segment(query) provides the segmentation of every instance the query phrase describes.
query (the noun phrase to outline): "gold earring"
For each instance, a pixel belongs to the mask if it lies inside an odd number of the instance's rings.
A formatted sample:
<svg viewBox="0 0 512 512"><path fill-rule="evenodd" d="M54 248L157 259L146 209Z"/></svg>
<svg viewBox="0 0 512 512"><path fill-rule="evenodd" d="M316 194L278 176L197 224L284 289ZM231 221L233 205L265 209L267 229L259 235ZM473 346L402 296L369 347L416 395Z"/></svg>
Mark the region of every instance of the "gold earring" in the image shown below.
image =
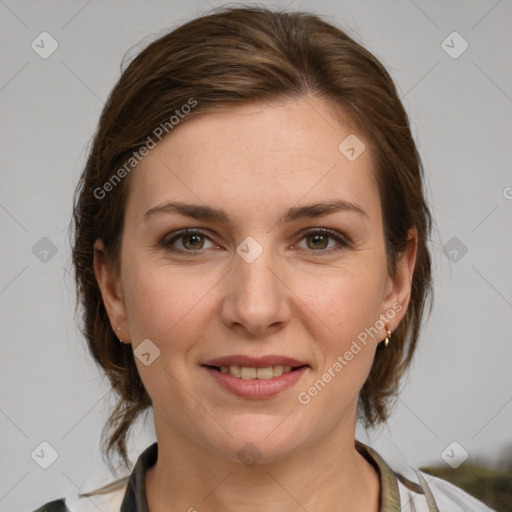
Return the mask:
<svg viewBox="0 0 512 512"><path fill-rule="evenodd" d="M391 332L389 323L386 328L387 328L387 337L385 339L384 343L385 347L387 347L389 343L391 336Z"/></svg>

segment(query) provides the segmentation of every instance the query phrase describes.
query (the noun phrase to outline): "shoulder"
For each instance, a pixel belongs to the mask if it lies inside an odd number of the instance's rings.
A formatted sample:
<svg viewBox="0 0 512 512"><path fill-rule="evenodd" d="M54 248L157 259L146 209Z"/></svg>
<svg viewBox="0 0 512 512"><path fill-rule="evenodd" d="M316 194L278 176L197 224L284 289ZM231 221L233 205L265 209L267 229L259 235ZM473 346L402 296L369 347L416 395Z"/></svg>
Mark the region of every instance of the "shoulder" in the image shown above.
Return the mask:
<svg viewBox="0 0 512 512"><path fill-rule="evenodd" d="M425 497L427 497L436 505L439 512L466 512L470 510L473 512L497 512L461 489L447 481L424 472L416 468L417 482L413 482L399 474L396 475L398 483L400 496L400 501L403 505L402 511L424 510L418 505L425 502Z"/></svg>
<svg viewBox="0 0 512 512"><path fill-rule="evenodd" d="M33 512L67 512L70 510L66 506L65 502L65 498L61 498L47 503L43 505Z"/></svg>
<svg viewBox="0 0 512 512"><path fill-rule="evenodd" d="M103 476L95 476L91 477L80 485L80 489L95 489L88 492L86 496L82 496L75 490L64 497L47 503L33 512L119 512L122 506L131 510L138 499L145 500L144 489L144 476L146 469L155 463L157 455L157 443L155 442L143 451L139 456L131 474L124 476L118 480L105 485Z"/></svg>
<svg viewBox="0 0 512 512"><path fill-rule="evenodd" d="M393 512L397 510L404 512L497 512L485 504L458 487L438 477L429 474L413 466L409 465L398 450L389 450L393 445L388 445L388 453L384 457L374 449L356 440L356 448L372 458L381 475L383 512Z"/></svg>
<svg viewBox="0 0 512 512"><path fill-rule="evenodd" d="M112 491L101 494L96 494L86 497L81 497L76 493L70 494L62 498L46 503L33 512L98 512L99 509L102 512L119 512L126 490L126 485Z"/></svg>

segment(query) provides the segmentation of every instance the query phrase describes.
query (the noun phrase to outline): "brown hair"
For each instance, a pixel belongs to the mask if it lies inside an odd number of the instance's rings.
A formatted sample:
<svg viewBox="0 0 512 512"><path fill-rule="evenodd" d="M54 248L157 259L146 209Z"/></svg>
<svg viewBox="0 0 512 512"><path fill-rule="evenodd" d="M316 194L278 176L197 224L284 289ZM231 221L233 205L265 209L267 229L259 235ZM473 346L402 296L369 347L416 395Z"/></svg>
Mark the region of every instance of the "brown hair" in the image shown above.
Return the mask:
<svg viewBox="0 0 512 512"><path fill-rule="evenodd" d="M407 246L409 228L415 226L418 233L417 255L409 306L388 347L379 344L369 376L360 393L358 413L365 427L377 425L389 418L391 401L396 397L400 379L409 366L416 346L426 301L432 293L431 260L427 244L430 236L431 216L424 197L422 165L409 126L408 118L393 82L386 70L374 56L341 30L310 13L275 11L260 7L221 8L186 23L148 45L125 69L106 102L75 197L73 258L78 297L82 307L83 331L91 353L108 378L119 399L102 432L103 450L112 471L112 453L117 453L126 467L130 466L126 446L129 430L135 419L152 404L138 373L131 347L121 344L112 330L93 271L93 243L102 238L109 259L118 266L124 212L130 181L126 164L160 126L166 126L169 134L173 128L168 121L182 105L195 101L195 106L181 123L199 114L232 109L238 105L308 97L318 99L355 124L368 142L382 205L383 226L389 272L394 276L396 258Z"/></svg>

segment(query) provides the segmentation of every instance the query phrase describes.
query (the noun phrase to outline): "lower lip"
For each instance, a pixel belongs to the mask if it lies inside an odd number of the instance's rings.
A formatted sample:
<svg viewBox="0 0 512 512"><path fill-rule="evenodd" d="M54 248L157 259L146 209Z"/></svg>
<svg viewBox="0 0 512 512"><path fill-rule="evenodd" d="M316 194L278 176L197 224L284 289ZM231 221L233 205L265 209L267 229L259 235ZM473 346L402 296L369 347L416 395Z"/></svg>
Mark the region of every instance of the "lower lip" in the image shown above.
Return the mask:
<svg viewBox="0 0 512 512"><path fill-rule="evenodd" d="M206 366L203 366L218 383L225 389L238 396L253 399L261 399L274 396L294 386L299 380L308 368L307 366L285 373L280 376L269 379L244 379L225 374Z"/></svg>

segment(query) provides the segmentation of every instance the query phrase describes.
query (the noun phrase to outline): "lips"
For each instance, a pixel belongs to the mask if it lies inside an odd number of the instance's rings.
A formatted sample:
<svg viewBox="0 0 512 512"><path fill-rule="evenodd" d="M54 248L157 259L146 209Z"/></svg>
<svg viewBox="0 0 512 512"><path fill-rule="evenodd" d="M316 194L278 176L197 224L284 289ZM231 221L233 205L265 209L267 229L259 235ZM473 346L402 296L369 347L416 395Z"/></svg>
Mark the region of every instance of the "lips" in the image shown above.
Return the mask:
<svg viewBox="0 0 512 512"><path fill-rule="evenodd" d="M229 366L229 373L222 372L215 366L201 365L207 373L220 387L220 388L233 394L246 399L257 400L267 399L277 395L296 386L303 376L308 370L308 366L304 365L269 378L268 375L261 376L247 375L244 378L244 371L256 371L255 367L240 367L236 365ZM283 370L282 364L270 367L258 367L257 372L263 371L267 373L269 368L273 370L276 368ZM234 376L232 370L236 368L241 369L242 376ZM227 369L226 365L219 368Z"/></svg>
<svg viewBox="0 0 512 512"><path fill-rule="evenodd" d="M255 357L243 355L230 355L208 360L203 363L203 366L216 367L220 368L222 366L235 366L255 368L262 368L280 365L284 367L289 366L293 368L298 368L304 366L309 366L306 362L285 356L279 355L270 355L259 357Z"/></svg>
<svg viewBox="0 0 512 512"><path fill-rule="evenodd" d="M231 355L207 360L201 365L216 382L224 389L240 397L257 400L270 398L296 385L310 366L306 362L282 355L268 355L260 357L255 357L243 355Z"/></svg>

